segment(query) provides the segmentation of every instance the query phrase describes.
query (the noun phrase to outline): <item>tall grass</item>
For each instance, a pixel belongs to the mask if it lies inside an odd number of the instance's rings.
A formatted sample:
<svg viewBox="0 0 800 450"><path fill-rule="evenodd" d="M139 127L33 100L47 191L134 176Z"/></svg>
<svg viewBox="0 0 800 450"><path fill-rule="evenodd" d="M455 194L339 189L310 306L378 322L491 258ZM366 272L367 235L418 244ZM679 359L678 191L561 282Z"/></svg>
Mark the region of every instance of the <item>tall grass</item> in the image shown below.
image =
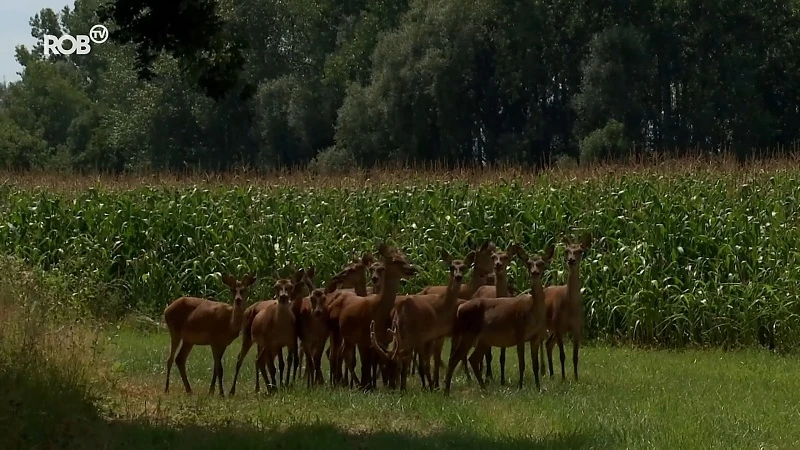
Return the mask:
<svg viewBox="0 0 800 450"><path fill-rule="evenodd" d="M100 334L80 320L70 320L74 312L65 306L64 297L69 296L63 284L54 277L26 269L19 261L2 256L0 266L5 276L0 279L0 395L0 430L4 448L67 448L85 442L100 420L96 383L101 370L99 366Z"/></svg>
<svg viewBox="0 0 800 450"><path fill-rule="evenodd" d="M0 249L42 268L93 282L88 285L108 287L108 303L89 305L92 311L136 309L156 317L171 300L186 293L228 299L219 279L221 271L255 271L265 280L287 264L316 266L321 282L345 265L352 251L374 250L377 242L386 238L402 248L423 271L402 288L407 293L446 279L445 266L437 259L441 248L463 256L469 240L493 239L501 248L518 241L530 252L541 250L550 241L589 231L597 238L582 267L588 338L618 339L642 344L666 346L701 345L735 346L762 343L788 350L800 341L798 249L800 206L799 166L793 161L742 166L693 161L652 166L629 166L627 171L614 171L607 167L528 175L509 169L500 172L432 173L379 174L387 184L359 178L317 180L297 173L284 180L166 182L156 183L74 181L75 189L45 178L42 187L23 177L0 188ZM545 284L565 283L566 276L560 252L545 279ZM514 265L511 279L521 291L526 289L526 276ZM269 296L270 281L260 283L251 297Z"/></svg>

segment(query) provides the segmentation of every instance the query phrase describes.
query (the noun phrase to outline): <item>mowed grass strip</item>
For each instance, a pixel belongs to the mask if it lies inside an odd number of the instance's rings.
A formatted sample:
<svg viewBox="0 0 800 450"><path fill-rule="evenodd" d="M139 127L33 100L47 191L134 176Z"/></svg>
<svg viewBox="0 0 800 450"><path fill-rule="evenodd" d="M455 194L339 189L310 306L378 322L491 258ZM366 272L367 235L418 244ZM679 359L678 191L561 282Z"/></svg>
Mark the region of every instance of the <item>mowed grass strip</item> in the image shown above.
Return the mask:
<svg viewBox="0 0 800 450"><path fill-rule="evenodd" d="M294 385L269 395L254 394L253 350L244 364L235 398L207 394L212 368L209 348L196 347L186 365L195 394L187 397L175 369L169 394L164 395L164 369L168 340L166 332L141 332L122 327L110 335L114 388L107 394L116 418L115 439L124 438L129 445L168 448L301 448L318 447L333 448L796 448L800 443L800 425L796 419L800 413L800 362L757 350L723 352L714 350L660 351L591 346L582 349L578 383L571 379L571 344L567 344L567 381L561 381L557 347L554 353L555 378L543 377L541 393L534 388L527 348L525 387L519 391L516 350L507 352L507 386L499 386L499 370L495 361L495 378L484 393L458 369L451 396L424 391L415 376L405 394L382 389L368 395L355 390L325 386L308 390L300 377ZM225 389L229 389L240 344L238 340L225 352Z"/></svg>

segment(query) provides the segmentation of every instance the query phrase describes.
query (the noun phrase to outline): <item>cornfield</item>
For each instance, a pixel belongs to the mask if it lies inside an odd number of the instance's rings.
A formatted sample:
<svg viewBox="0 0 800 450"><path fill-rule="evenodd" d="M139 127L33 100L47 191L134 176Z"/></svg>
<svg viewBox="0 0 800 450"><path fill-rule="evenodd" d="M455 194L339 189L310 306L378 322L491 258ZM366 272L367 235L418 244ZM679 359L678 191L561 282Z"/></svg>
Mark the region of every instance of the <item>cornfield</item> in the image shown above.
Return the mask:
<svg viewBox="0 0 800 450"><path fill-rule="evenodd" d="M798 295L800 291L799 169L738 171L636 171L567 178L548 175L485 179L476 184L462 179L418 179L411 183L336 186L308 183L248 184L142 185L116 189L99 186L71 191L7 183L0 188L0 251L17 256L32 265L115 286L127 306L157 318L169 302L180 295L210 296L228 302L228 295L219 279L224 270L239 276L254 270L261 279L249 300L268 297L275 273L288 266L316 266L319 285L348 262L353 252L373 251L383 238L403 249L422 272L400 289L414 293L426 285L444 283L447 269L439 259L442 248L463 258L469 241L493 240L502 249L517 241L530 252L540 252L549 241L560 242L563 235L578 237L587 230L596 238L581 267L587 337L669 347L692 345L730 346L767 344L787 350L800 340ZM543 282L547 285L567 282L560 247ZM521 292L528 289L521 263L510 268L510 280Z"/></svg>

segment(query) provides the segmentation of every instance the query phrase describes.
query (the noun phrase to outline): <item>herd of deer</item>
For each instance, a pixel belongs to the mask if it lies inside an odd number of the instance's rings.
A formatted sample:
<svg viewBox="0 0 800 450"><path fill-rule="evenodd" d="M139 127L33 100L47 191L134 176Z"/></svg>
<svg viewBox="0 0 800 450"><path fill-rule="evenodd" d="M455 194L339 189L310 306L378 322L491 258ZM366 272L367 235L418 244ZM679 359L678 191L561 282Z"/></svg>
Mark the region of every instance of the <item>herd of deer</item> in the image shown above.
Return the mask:
<svg viewBox="0 0 800 450"><path fill-rule="evenodd" d="M443 391L450 393L452 376L459 362L463 363L466 376L470 379L468 363L481 388L486 387L481 372L485 360L487 378L491 378L491 348L500 347L500 382L505 385L505 348L516 346L519 364L519 387L522 388L525 368L525 344L529 342L535 385L540 388L539 368L545 372L544 353L546 347L549 374L553 377L552 349L556 343L559 348L562 380L565 376L564 337L569 333L572 337L574 378L578 379L578 355L583 325L579 267L584 252L592 245L592 235L587 233L579 243L564 238L568 280L566 285L543 287L541 279L554 254L554 245L550 244L541 255L529 255L516 243L503 252L489 241L471 250L463 260L454 260L447 251L442 251L442 260L449 268L448 285L427 287L417 294L399 294L401 279L413 277L417 271L400 250L381 244L378 249L380 262L367 252L332 278L323 289L314 287L314 268L296 270L292 279L281 278L276 272L275 299L257 302L245 308L247 293L257 278L250 273L240 281L227 274L222 278L233 294L233 305L196 297L179 297L164 310L164 318L172 339L167 363L165 393L169 390L170 372L174 361L177 366L187 394L192 391L186 372L186 360L195 345L210 346L215 361L209 393L213 393L218 382L220 396L224 395L222 357L228 346L241 334L242 340L230 393L235 394L236 384L243 361L255 341L257 347L256 368L256 393L262 376L267 386L277 386L297 377L300 347L305 358L305 375L308 387L324 382L321 363L327 342L331 383L375 389L380 378L385 386L405 390L409 370L418 372L423 387L438 388L444 341L449 337L452 341ZM530 292L517 295L508 284L507 269L514 257L524 262L530 281ZM361 363L360 378L356 372L356 350ZM288 350L285 382L283 348ZM541 349L539 365L536 360L536 349ZM464 283L465 275L471 270L470 280ZM276 381L276 356L280 373ZM373 285L368 290L367 273Z"/></svg>

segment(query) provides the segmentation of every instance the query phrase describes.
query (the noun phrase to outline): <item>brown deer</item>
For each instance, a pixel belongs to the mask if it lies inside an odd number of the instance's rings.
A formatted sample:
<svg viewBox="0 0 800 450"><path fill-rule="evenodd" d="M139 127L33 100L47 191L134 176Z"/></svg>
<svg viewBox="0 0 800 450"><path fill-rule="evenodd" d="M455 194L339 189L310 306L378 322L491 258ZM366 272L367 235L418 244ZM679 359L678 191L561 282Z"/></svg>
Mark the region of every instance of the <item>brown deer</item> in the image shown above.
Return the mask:
<svg viewBox="0 0 800 450"><path fill-rule="evenodd" d="M420 369L423 374L423 386L426 378L431 391L434 387L430 367L431 351L436 340L451 334L454 319L458 306L458 297L461 291L462 283L465 274L473 264L476 257L476 251L471 251L464 260L454 260L446 250L442 250L441 260L449 267L449 283L444 294L427 294L405 295L397 297L392 315L392 323L396 325L390 334L395 342L395 350L391 357L376 339L374 332L375 323L371 322L371 344L384 360L393 362L399 369L401 391L406 389L406 378L413 349L419 354Z"/></svg>
<svg viewBox="0 0 800 450"><path fill-rule="evenodd" d="M359 259L353 251L351 258L351 262L345 269L335 276L337 289L345 290L354 292L360 295L367 295L367 287L365 279L366 270L374 261L372 254L368 252L364 253ZM290 358L293 362L292 370L294 379L296 379L299 365L299 359L298 355L292 355ZM299 340L301 337L301 332L302 322L298 321L297 324L298 327L297 334ZM297 317L300 312L299 305L295 305L293 311ZM308 300L303 301L308 305ZM279 365L283 361L279 359Z"/></svg>
<svg viewBox="0 0 800 450"><path fill-rule="evenodd" d="M263 309L256 314L252 324L252 338L258 349L258 355L256 359L257 367L266 384L271 384L276 387L283 382L282 376L276 380L275 359L284 347L288 347L290 354L294 353L297 343L295 317L292 311L291 303L303 298L302 284L306 277L305 271L300 267L291 280L287 279L277 279L274 285L276 300L269 301ZM269 378L266 372L267 365L269 369ZM310 289L314 286L306 286Z"/></svg>
<svg viewBox="0 0 800 450"><path fill-rule="evenodd" d="M542 275L552 258L554 247L551 243L547 248L543 257L536 255L529 257L521 248L516 251L517 256L525 262L531 281L531 293L508 298L476 298L462 304L458 309L453 333L459 337L456 349L451 352L445 383L445 393L449 394L451 385L452 375L457 365L474 345L475 349L468 359L474 374L481 388L485 388L479 365L489 347L505 347L516 346L519 360L519 387L522 388L525 365L524 345L531 340L535 347L546 337L545 296L541 280ZM539 366L533 363L533 369L536 388L540 389Z"/></svg>
<svg viewBox="0 0 800 450"><path fill-rule="evenodd" d="M472 298L498 298L513 297L516 293L512 293L509 287L507 270L511 260L515 257L519 248L515 243L505 252L498 250L492 253L492 259L494 267L493 275L489 281L494 283L482 286L476 291ZM501 385L505 385L505 370L506 348L501 348L499 361L500 365L500 379ZM492 378L492 351L490 347L485 356L486 372L486 379Z"/></svg>
<svg viewBox="0 0 800 450"><path fill-rule="evenodd" d="M324 289L314 289L309 296L304 298L299 312L300 330L301 336L300 338L307 365L306 370L306 381L309 388L314 384L325 383L321 368L321 358L330 333L324 318L324 307L326 296Z"/></svg>
<svg viewBox="0 0 800 450"><path fill-rule="evenodd" d="M472 275L469 282L460 286L459 291L458 298L466 301L471 298L480 287L485 285L490 274L493 274L493 264L492 255L496 248L495 244L489 241L485 241L478 249L473 250L475 254L472 271ZM439 375L442 364L441 354L443 349L446 336L436 340L432 345L432 354L434 359L433 372L434 387L439 387ZM434 294L443 295L447 290L448 286L429 286L418 293L422 295ZM469 375L465 358L464 362L465 374L468 379ZM422 362L417 362L418 368L422 366ZM422 372L419 372L420 378L424 380ZM451 342L451 346L456 344Z"/></svg>
<svg viewBox="0 0 800 450"><path fill-rule="evenodd" d="M269 305L277 301L273 299L256 302L249 306L244 312L240 333L242 337L242 342L240 351L236 362L234 378L229 393L231 396L235 395L238 378L244 359L252 346L253 342L252 327L253 321L258 314ZM300 283L301 287L306 287L314 285L309 277L309 273L313 278L314 272L313 268L308 272L303 272L303 278ZM257 393L260 389L257 360L255 363L255 390ZM283 373L284 363L282 351L278 355L280 372ZM275 273L276 278L280 279L279 274ZM302 289L298 294L302 294Z"/></svg>
<svg viewBox="0 0 800 450"><path fill-rule="evenodd" d="M373 351L370 339L369 328L371 321L375 320L381 330L386 330L399 288L400 282L402 277L411 278L417 273L417 269L409 263L405 255L400 251L382 243L378 250L383 259L384 267L383 277L380 282L381 288L380 293L361 296L351 292L343 291L337 291L327 297L327 301L330 318L338 317L339 321L336 330L344 341L358 349L361 365L361 376L360 385L367 390L375 387L372 371ZM332 347L332 357L336 366L338 359L337 342L333 342ZM388 337L384 332L377 336L379 342L386 342Z"/></svg>
<svg viewBox="0 0 800 450"><path fill-rule="evenodd" d="M579 268L585 251L591 247L593 238L591 233L585 233L580 243L573 242L565 236L562 241L566 246L565 255L568 271L568 280L567 285L549 286L545 289L549 337L546 342L547 357L550 377L554 376L552 357L553 344L558 344L561 366L562 380L565 380L565 365L564 336L569 332L573 343L573 359L574 379L578 380L578 371L579 349L582 338L583 324L583 309ZM543 359L540 366L544 367Z"/></svg>
<svg viewBox="0 0 800 450"><path fill-rule="evenodd" d="M223 274L222 281L229 287L234 299L234 305L201 298L185 296L178 298L164 309L164 318L170 333L171 342L170 353L167 362L165 393L169 391L170 372L173 362L177 364L186 392L191 394L191 388L186 372L186 361L194 345L207 345L211 347L214 362L214 366L209 393L213 393L215 382L218 381L220 395L224 395L222 358L226 349L237 337L241 328L248 290L256 280L255 274L248 274L240 281L235 279L229 274ZM176 359L175 354L182 341L182 345Z"/></svg>

